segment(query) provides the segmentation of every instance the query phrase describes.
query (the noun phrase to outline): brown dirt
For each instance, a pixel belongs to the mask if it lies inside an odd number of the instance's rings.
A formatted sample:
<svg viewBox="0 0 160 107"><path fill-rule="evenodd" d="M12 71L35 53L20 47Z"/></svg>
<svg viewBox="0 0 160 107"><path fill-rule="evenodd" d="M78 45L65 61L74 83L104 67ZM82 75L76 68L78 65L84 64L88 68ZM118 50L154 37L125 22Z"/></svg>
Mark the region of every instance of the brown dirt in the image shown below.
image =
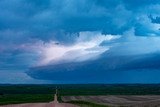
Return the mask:
<svg viewBox="0 0 160 107"><path fill-rule="evenodd" d="M57 103L52 102L48 103L34 103L20 104L16 104L8 105L0 106L1 107L79 107L77 106L72 104L64 103Z"/></svg>
<svg viewBox="0 0 160 107"><path fill-rule="evenodd" d="M62 99L64 102L76 100L77 101L87 101L101 104L113 106L118 107L118 106L133 107L160 107L160 96L156 95L146 95L142 96L134 95L135 96L131 95L130 96L122 95L109 95L107 96L68 96L62 97Z"/></svg>

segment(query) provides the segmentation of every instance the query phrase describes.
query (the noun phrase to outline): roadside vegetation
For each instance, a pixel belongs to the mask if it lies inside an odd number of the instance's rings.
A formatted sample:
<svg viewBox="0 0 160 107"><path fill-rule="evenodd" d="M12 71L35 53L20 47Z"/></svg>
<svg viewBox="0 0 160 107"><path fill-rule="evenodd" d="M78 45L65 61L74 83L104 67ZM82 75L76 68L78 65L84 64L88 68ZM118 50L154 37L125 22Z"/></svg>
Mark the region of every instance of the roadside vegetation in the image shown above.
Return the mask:
<svg viewBox="0 0 160 107"><path fill-rule="evenodd" d="M53 101L53 96L50 94L5 94L7 95L0 96L0 105L14 104L27 103L31 103L42 102L46 102Z"/></svg>

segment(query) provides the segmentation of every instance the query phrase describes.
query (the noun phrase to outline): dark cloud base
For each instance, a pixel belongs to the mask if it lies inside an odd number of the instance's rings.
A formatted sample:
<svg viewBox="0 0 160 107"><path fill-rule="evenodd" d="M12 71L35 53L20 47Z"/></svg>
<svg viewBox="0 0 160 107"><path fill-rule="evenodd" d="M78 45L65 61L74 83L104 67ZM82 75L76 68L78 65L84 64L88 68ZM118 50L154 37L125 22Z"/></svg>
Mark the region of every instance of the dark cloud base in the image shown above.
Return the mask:
<svg viewBox="0 0 160 107"><path fill-rule="evenodd" d="M146 82L150 80L147 80L154 77L154 72L156 72L155 74L160 73L160 53L155 53L153 54L138 55L130 56L108 56L106 55L100 59L93 61L82 62L53 65L43 66L34 68L30 68L30 70L26 72L28 75L36 79L52 80L56 80L65 82L79 82L77 83L94 82L104 82L108 83L109 81L116 82L120 81L119 82L138 82L139 78L140 82ZM132 80L127 76L130 75L133 74ZM145 72L151 74L149 78L149 75L145 75ZM154 81L160 82L160 78ZM137 75L141 75L140 77ZM122 78L123 81L121 81ZM142 73L137 73L140 72Z"/></svg>

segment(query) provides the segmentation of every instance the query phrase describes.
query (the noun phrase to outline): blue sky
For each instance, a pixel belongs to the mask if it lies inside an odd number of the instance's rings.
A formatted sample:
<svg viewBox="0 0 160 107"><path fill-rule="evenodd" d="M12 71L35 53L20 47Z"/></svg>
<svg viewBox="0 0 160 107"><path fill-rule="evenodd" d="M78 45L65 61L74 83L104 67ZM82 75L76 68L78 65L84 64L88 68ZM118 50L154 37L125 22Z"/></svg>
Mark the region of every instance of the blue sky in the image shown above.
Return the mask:
<svg viewBox="0 0 160 107"><path fill-rule="evenodd" d="M0 83L21 83L28 84L32 83L36 84L47 83L160 83L160 4L160 0L82 0L5 0L1 0L0 3Z"/></svg>

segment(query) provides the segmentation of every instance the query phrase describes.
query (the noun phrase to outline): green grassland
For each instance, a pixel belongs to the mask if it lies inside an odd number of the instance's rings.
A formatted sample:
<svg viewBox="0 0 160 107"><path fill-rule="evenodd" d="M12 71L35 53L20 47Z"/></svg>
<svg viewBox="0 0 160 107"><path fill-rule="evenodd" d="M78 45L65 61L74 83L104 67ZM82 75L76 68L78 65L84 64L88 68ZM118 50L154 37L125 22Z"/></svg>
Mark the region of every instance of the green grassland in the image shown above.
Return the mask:
<svg viewBox="0 0 160 107"><path fill-rule="evenodd" d="M60 102L61 100L61 96L68 96L88 95L160 95L160 84L150 84L146 85L142 84L123 84L115 85L97 84L75 85L71 84L73 85L0 85L0 105L9 104L25 103L38 102L46 102L53 101L53 96L55 92L55 89L58 88L58 98ZM82 101L78 102L71 102L74 103L81 103L83 102ZM92 105L94 107L92 103L87 103L88 104ZM86 101L82 103L85 103L86 105Z"/></svg>
<svg viewBox="0 0 160 107"><path fill-rule="evenodd" d="M26 103L41 102L45 102L52 101L53 100L53 96L50 94L33 94L35 95L31 94L5 94L7 95L0 96L0 105L13 104Z"/></svg>

